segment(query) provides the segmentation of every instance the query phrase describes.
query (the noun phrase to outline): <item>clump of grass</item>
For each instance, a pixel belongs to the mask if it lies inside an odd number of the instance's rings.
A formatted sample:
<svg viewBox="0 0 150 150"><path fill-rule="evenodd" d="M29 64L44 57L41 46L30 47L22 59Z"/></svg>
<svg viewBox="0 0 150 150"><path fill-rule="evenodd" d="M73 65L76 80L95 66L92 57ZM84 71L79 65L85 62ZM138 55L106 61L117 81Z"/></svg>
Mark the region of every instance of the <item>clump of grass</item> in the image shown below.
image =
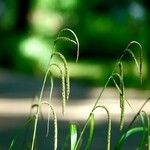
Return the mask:
<svg viewBox="0 0 150 150"><path fill-rule="evenodd" d="M130 105L128 101L126 100L125 95L124 79L123 76L123 64L122 62L123 58L126 54L126 52L129 52L129 55L130 53L137 67L139 73L140 79L141 84L142 82L142 62L143 64L142 58L143 56L142 47L138 42L134 41L130 42L127 47L124 51L120 58L118 59L113 71L112 72L110 76L108 78L97 99L92 109L90 114L85 123L81 132L79 136L79 138L76 145L75 150L77 149L84 133L89 121L91 117L91 115L94 111L99 105L97 104L100 102L102 95L104 91L107 87L111 79L112 79L116 87L119 92L120 98L120 106L121 110L120 119L120 130L122 130L124 126L124 121L125 105L125 101L127 101L129 105ZM134 53L128 48L133 44L135 44L139 46L140 48L140 53L139 58L140 56L139 63ZM110 149L110 139L109 135L111 134L109 132L111 132L109 128L108 137L107 149ZM116 75L119 79L119 81L120 83L118 84L115 78ZM119 73L116 71L119 66ZM110 126L110 122L109 120L109 124ZM108 110L107 113L109 112Z"/></svg>
<svg viewBox="0 0 150 150"><path fill-rule="evenodd" d="M128 138L130 136L134 134L136 134L140 132L144 133L143 134L143 136L141 142L138 147L137 149L141 150L145 149L146 146L148 150L150 149L150 143L149 139L150 131L150 119L148 115L145 111L142 110L146 104L150 99L150 98L148 98L141 107L140 109L134 117L132 121L130 123L126 130L122 133L121 134L121 135L116 145L115 150L120 150L122 148L123 144ZM132 128L132 127L134 123L138 118L140 115L140 119L142 123L142 125L141 126L135 127Z"/></svg>
<svg viewBox="0 0 150 150"><path fill-rule="evenodd" d="M65 58L61 53L57 52L54 51L51 55L50 60L49 67L44 78L44 79L40 95L38 102L38 108L37 112L35 116L35 120L33 134L32 140L31 149L32 150L34 149L35 139L37 129L39 114L40 116L40 110L42 103L43 105L43 100L42 100L45 84L48 77L49 72L50 72L51 78L51 85L53 85L53 80L51 69L52 66L54 66L58 68L60 72L62 80L62 92L61 90L62 96L62 114L64 114L65 110L66 102L68 101L70 92L70 83L68 67L67 62ZM63 40L75 43L77 46L77 56L76 61L78 60L79 54L79 43L77 37L74 32L70 29L66 29L68 28L61 30L58 36L54 42L54 47L59 40ZM54 144L54 149L56 150L57 148L57 130L58 132L57 123L57 118L53 107L51 104L52 94L53 90L53 86L52 86L50 90L49 98L50 102L44 101L44 104L48 105L52 111L53 112L54 120L54 124L55 130L54 135L55 133ZM56 56L60 59L61 59L63 65L63 69L59 64L53 63L51 63L52 59L55 55ZM63 32L66 31L70 32L74 36L75 40L73 40L67 37L61 36L62 31ZM49 127L49 116L48 118L48 122L47 127Z"/></svg>
<svg viewBox="0 0 150 150"><path fill-rule="evenodd" d="M106 111L108 120L107 142L106 149L110 150L111 146L111 115L109 111L105 106L101 105L101 98L110 81L112 80L119 94L120 98L120 127L121 135L117 142L115 150L120 150L125 140L127 140L130 135L140 132L144 133L140 144L139 145L139 149L143 149L146 143L149 150L150 150L150 121L149 117L147 113L142 111L143 107L146 105L150 98L147 99L135 116L127 128L124 131L125 113L125 103L127 102L130 107L132 108L130 104L126 98L125 92L124 75L124 68L123 59L127 53L131 55L136 66L139 76L140 81L142 84L142 71L143 55L142 46L136 41L131 41L127 46L123 53L117 61L113 71L108 78L104 86L100 92L96 100L82 129L78 136L78 128L75 123L70 123L70 149L75 150L79 149L82 139L88 125L90 125L90 129L88 139L87 137L87 142L84 148L86 150L90 148L94 134L95 119L94 114L95 110L102 108ZM52 112L53 119L54 123L54 150L57 150L58 144L58 139L59 133L58 135L57 117L54 106L51 104L52 100L53 87L54 85L52 68L55 68L59 70L61 78L61 82L62 86L61 88L62 100L62 113L64 116L66 104L67 100L68 102L70 91L70 81L68 67L67 62L65 58L61 53L56 51L56 46L57 42L61 41L65 41L70 42L76 45L77 51L76 62L78 61L79 55L79 42L77 37L75 33L71 29L65 28L59 32L58 36L54 42L54 49L50 57L50 61L44 78L43 83L40 94L37 104L33 104L32 108L36 107L37 110L34 115L32 115L25 125L25 126L29 124L31 120L34 122L33 127L33 131L31 145L31 150L34 150L35 146L35 141L37 132L37 128L41 111L41 107L44 105L48 105L48 117L46 137L49 133L50 112ZM51 85L49 93L49 100L47 101L43 100L43 95L45 87L46 82L49 76L50 76ZM140 127L131 128L135 120L140 116L142 124ZM133 45L137 45L139 48L139 58L137 58L135 54L130 47ZM61 63L53 63L52 61L54 57L56 57L61 60ZM68 32L72 34L72 38L64 36L63 35L64 32ZM15 137L12 142L9 149L11 150L17 138Z"/></svg>
<svg viewBox="0 0 150 150"><path fill-rule="evenodd" d="M32 119L34 122L33 128L33 132L31 146L31 150L34 150L35 146L35 141L37 132L37 128L39 120L39 117L41 112L41 108L43 104L47 105L49 109L48 118L47 128L47 132L46 134L48 137L49 130L49 126L50 112L52 111L54 123L54 150L58 149L57 148L58 138L57 134L58 136L57 118L54 107L53 106L51 103L52 99L53 87L54 86L53 79L52 67L53 67L57 68L60 72L62 84L61 92L62 96L62 114L66 113L65 112L66 102L68 101L70 93L70 79L69 75L68 66L67 62L64 56L60 53L54 50L57 48L55 47L58 41L62 40L73 43L76 45L77 49L77 53L76 62L78 61L79 53L79 43L78 39L76 35L71 29L66 28L62 30L61 30L58 35L55 41L54 42L54 48L53 52L50 57L50 61L48 66L49 66L47 70L44 78L43 83L40 94L37 104L32 104L34 105L30 108L32 109L36 107L37 111L36 112L32 117ZM49 94L49 100L47 101L43 101L43 95L45 87L46 82L49 76L50 75L51 86ZM64 32L68 32L72 34L74 39L72 39L68 37L62 36L63 31ZM53 57L57 57L61 60L62 64L58 63L52 63L52 61ZM12 142L10 146L10 149L12 149L14 144L16 140L16 137L15 137ZM28 120L27 123L28 125Z"/></svg>

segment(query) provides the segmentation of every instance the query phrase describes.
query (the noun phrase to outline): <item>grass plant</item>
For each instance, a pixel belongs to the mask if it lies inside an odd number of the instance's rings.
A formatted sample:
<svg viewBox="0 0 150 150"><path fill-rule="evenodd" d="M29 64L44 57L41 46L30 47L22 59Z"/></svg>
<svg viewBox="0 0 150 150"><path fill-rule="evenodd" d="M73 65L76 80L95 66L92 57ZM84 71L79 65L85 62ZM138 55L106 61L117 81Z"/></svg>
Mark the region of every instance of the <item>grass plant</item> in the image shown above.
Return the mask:
<svg viewBox="0 0 150 150"><path fill-rule="evenodd" d="M120 137L116 143L115 150L121 150L123 145L125 141L127 141L129 136L142 132L143 136L142 137L141 143L139 143L138 148L140 150L146 149L150 150L150 122L149 115L143 111L143 107L146 105L150 98L147 99L135 116L127 128L124 127L125 117L125 102L131 107L131 106L125 95L124 72L124 67L123 60L127 53L132 57L135 64L137 68L137 72L139 76L140 83L142 84L142 73L143 53L142 46L136 41L131 41L127 46L120 57L117 61L113 71L108 78L104 86L100 92L99 95L95 101L87 119L84 124L82 128L80 134L78 127L75 122L70 124L70 150L78 150L82 144L83 136L85 133L88 126L89 126L89 133L86 144L84 146L84 150L89 150L94 136L95 122L94 112L98 109L104 109L107 114L108 121L107 142L106 149L109 150L111 149L111 115L109 111L101 102L103 93L109 84L112 80L119 94L120 98L120 113ZM62 114L65 115L65 110L66 104L69 99L70 89L70 82L69 71L66 58L60 53L56 51L57 42L62 41L70 42L76 45L77 51L76 62L78 61L79 55L79 41L75 33L71 29L65 28L59 32L58 36L54 42L54 49L50 57L50 61L48 66L49 66L45 75L42 86L41 91L37 104L34 104L31 108L36 107L37 110L35 114L29 117L30 119L26 122L25 126L27 126L32 120L33 124L33 131L31 145L31 150L35 150L36 137L37 133L37 129L42 106L47 104L48 108L48 112L47 133L47 137L49 133L49 123L51 112L53 117L54 125L54 150L58 150L58 136L57 115L55 111L55 107L52 105L52 101L53 97L52 96L54 83L53 82L53 76L52 68L58 69L61 77L61 81L62 87L61 85L62 103ZM43 95L46 82L48 78L50 78L51 84L51 88L50 88L48 101L43 100ZM137 127L131 127L138 118L141 118L141 125ZM132 45L136 45L139 53L138 57L132 49ZM9 149L12 150L15 142L17 142L17 135L12 141L11 145L10 145ZM56 57L62 61L55 63L52 61L54 57ZM72 36L72 38L63 35L64 32L69 32Z"/></svg>

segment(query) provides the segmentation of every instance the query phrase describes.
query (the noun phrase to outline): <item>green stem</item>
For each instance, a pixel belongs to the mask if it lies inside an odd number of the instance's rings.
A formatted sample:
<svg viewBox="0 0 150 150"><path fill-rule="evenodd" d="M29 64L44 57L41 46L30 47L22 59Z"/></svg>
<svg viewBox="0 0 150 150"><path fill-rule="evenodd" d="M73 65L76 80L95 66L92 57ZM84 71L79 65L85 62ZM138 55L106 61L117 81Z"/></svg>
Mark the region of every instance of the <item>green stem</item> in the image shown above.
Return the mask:
<svg viewBox="0 0 150 150"><path fill-rule="evenodd" d="M125 133L124 133L118 142L117 147L116 145L115 150L121 150L121 148L123 144L127 138L128 137L133 134L135 134L139 132L143 132L146 130L142 127L137 127L129 130Z"/></svg>
<svg viewBox="0 0 150 150"><path fill-rule="evenodd" d="M91 112L87 119L81 132L77 142L75 146L75 149L73 150L77 150L77 149L79 145L85 130L91 117L92 113Z"/></svg>
<svg viewBox="0 0 150 150"><path fill-rule="evenodd" d="M37 113L35 115L35 121L33 131L32 142L31 146L31 150L34 150L35 140L37 128L40 111L40 108L43 94L45 85L46 83L47 76L49 72L49 69L46 73L46 75L45 75L42 87L40 95L38 102Z"/></svg>
<svg viewBox="0 0 150 150"><path fill-rule="evenodd" d="M98 103L101 98L102 95L108 84L110 80L113 76L113 74L114 74L117 67L119 63L120 63L126 52L126 49L128 49L130 46L131 45L134 43L138 44L138 45L140 44L135 41L132 42L128 44L130 45L127 46L123 53L120 57L115 65L115 66L112 72L106 82L99 95L90 113L85 123L81 132L78 140L76 144L75 149L76 150L79 144L85 130L87 126L91 116L91 114L95 109L96 108ZM142 66L141 63L140 65ZM141 62L142 64L142 61Z"/></svg>

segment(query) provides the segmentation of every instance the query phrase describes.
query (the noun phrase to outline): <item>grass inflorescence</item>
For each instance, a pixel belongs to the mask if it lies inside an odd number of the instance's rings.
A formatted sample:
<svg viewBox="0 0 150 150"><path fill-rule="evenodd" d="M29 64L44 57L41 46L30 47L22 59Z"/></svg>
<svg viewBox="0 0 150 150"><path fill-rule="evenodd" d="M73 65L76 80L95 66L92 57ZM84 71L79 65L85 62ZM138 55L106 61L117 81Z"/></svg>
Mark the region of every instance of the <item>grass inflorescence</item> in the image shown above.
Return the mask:
<svg viewBox="0 0 150 150"><path fill-rule="evenodd" d="M108 78L104 86L100 92L91 110L87 119L84 124L79 134L79 129L76 123L70 123L70 150L78 150L82 144L83 136L86 130L89 125L89 133L86 144L83 146L85 150L89 150L94 136L95 122L95 116L94 112L98 109L102 109L106 110L108 122L107 141L106 149L109 150L111 149L111 124L112 120L111 119L111 115L109 111L105 106L101 104L101 99L104 92L107 87L112 80L119 94L120 100L119 99L120 107L120 123L120 137L116 143L115 150L121 150L124 143L130 135L139 133L140 131L143 134L141 142L138 146L138 149L142 150L142 149L146 148L150 150L150 119L147 113L142 109L146 105L150 98L147 99L128 126L127 128L124 127L125 117L125 102L132 108L129 102L126 97L125 91L124 76L124 67L123 60L126 54L130 54L137 68L137 73L138 71L140 83L142 83L142 75L143 53L142 46L136 41L131 41L127 46L120 57L117 61L113 71ZM53 77L53 72L52 68L59 70L61 78L61 82L62 86L61 85L62 103L62 114L65 115L65 110L66 104L69 98L70 92L70 82L69 71L67 61L63 54L56 51L56 45L59 41L63 41L70 42L76 45L77 51L76 62L78 61L79 55L79 42L77 37L75 33L69 28L64 28L66 29L61 30L56 38L54 42L54 49L50 57L50 61L44 78L43 83L40 94L38 98L37 103L32 105L32 110L35 106L37 111L28 119L24 126L26 126L32 122L33 126L33 130L30 150L34 150L36 141L37 129L42 106L44 105L48 106L48 114L47 131L46 136L48 137L50 128L49 124L51 112L53 117L54 125L54 136L53 140L54 150L58 150L58 137L59 135L58 130L57 119L57 115L55 111L55 108L52 104L53 96L52 96L54 84ZM45 87L46 81L50 78L51 87L50 87L48 100L43 100L43 95ZM131 49L132 45L137 45L139 48L139 59ZM141 125L137 127L131 127L139 117L141 121ZM15 136L11 144L9 149L12 150L15 142L17 141L17 136ZM72 34L72 38L63 35L64 32L68 32ZM52 61L54 57L56 57L61 60L58 62L54 62Z"/></svg>

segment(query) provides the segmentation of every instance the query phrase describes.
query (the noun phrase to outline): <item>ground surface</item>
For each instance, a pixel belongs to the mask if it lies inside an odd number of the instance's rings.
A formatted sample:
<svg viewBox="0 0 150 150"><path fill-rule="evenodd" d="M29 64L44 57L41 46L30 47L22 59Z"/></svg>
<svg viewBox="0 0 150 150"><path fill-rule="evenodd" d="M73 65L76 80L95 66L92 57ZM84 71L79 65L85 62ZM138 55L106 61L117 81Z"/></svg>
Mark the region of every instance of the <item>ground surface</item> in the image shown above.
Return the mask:
<svg viewBox="0 0 150 150"><path fill-rule="evenodd" d="M13 136L19 128L23 125L27 117L30 113L31 106L35 99L35 96L39 96L40 90L42 84L42 80L31 76L18 74L6 71L0 71L0 149L7 150ZM76 82L71 83L71 93L70 100L67 105L65 116L61 116L61 104L60 100L61 92L60 94L61 84L59 81L55 81L55 87L53 97L53 104L56 110L58 118L59 128L59 135L60 133L59 141L61 146L64 139L67 131L68 123L73 121L78 123L81 128L85 120L89 114L102 88L92 87ZM104 104L108 108L111 113L112 119L112 136L111 149L113 149L116 141L119 135L119 131L118 126L120 112L118 94L116 90L112 88L108 88L103 94L99 104ZM126 89L127 98L131 105L132 109L127 105L125 110L126 116L126 125L131 119L132 121L133 116L144 102L150 95L150 91L145 91L133 89ZM95 114L96 122L95 135L91 149L92 150L96 150L98 149L105 150L106 139L107 121L106 115L104 111L96 111ZM45 138L46 122L47 118L46 107L42 108L43 114L43 120L40 121L39 128L39 139ZM130 144L126 143L123 149L127 148L133 150L138 142L139 138L137 136L130 139ZM53 146L47 144L45 140L38 140L38 147L45 150ZM49 86L48 83L45 89L44 97L48 96ZM150 113L149 104L143 109ZM20 149L19 146L15 148Z"/></svg>

